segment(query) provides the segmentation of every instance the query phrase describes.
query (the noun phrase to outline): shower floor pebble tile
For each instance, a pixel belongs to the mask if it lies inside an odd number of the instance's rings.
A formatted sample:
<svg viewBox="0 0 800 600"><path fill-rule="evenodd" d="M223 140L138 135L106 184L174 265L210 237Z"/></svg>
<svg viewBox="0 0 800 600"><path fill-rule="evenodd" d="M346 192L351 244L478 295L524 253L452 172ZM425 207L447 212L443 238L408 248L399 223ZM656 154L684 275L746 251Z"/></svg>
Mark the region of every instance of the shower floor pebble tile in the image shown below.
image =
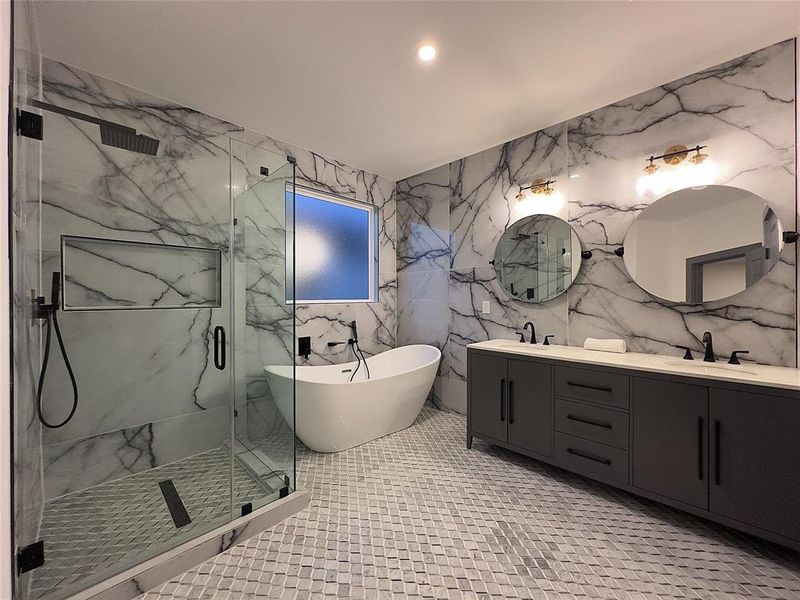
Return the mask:
<svg viewBox="0 0 800 600"><path fill-rule="evenodd" d="M351 598L357 600L392 598L565 600L575 598L614 600L665 599L800 599L800 554L573 475L476 440L471 451L466 449L464 416L425 407L416 423L407 430L338 454L317 454L300 447L298 451L299 484L311 492L310 508L142 596L140 600L199 598L211 600Z"/></svg>

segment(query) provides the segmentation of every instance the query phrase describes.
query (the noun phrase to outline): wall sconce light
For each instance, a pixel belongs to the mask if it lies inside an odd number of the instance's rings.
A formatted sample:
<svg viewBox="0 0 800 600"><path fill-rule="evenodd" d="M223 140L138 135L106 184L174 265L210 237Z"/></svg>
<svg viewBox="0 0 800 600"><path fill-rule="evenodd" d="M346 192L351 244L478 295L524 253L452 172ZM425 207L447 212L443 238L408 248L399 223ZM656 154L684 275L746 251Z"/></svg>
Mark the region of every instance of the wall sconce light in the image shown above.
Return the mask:
<svg viewBox="0 0 800 600"><path fill-rule="evenodd" d="M553 180L537 178L529 186L521 186L519 191L516 196L517 204L516 209L518 214L522 215L537 214L555 214L563 207L564 201L563 196L552 187L556 182ZM525 193L530 189L531 195Z"/></svg>
<svg viewBox="0 0 800 600"><path fill-rule="evenodd" d="M712 184L716 178L716 166L707 154L700 151L708 147L698 145L691 149L680 144L669 148L661 156L650 156L643 170L644 174L637 180L637 192L641 195L649 194L659 196L667 192L688 187L693 187ZM655 162L661 159L670 167L677 167L667 171L660 168ZM688 164L680 164L689 157Z"/></svg>

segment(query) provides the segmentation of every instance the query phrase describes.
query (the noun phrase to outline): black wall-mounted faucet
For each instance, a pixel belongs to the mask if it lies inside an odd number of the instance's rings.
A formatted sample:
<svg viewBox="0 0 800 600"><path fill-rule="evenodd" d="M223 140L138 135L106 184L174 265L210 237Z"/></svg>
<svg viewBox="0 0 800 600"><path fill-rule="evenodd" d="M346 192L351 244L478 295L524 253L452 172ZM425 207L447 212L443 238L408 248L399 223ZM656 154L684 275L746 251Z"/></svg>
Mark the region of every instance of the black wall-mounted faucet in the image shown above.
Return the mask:
<svg viewBox="0 0 800 600"><path fill-rule="evenodd" d="M713 343L712 334L708 331L703 334L702 342L705 347L705 354L703 360L705 362L716 362L716 360L713 348Z"/></svg>

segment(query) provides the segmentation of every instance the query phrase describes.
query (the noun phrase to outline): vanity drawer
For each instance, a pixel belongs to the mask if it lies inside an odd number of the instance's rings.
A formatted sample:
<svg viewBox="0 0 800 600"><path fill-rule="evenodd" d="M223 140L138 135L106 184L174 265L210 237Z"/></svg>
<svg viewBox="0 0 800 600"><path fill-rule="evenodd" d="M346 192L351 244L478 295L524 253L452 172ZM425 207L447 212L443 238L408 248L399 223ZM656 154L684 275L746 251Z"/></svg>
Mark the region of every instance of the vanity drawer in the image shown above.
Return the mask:
<svg viewBox="0 0 800 600"><path fill-rule="evenodd" d="M554 369L555 396L605 404L619 408L628 409L629 405L629 377L621 374L570 367L563 367L559 366Z"/></svg>
<svg viewBox="0 0 800 600"><path fill-rule="evenodd" d="M629 414L596 406L579 403L558 398L555 404L555 430L624 449L628 449L629 441Z"/></svg>
<svg viewBox="0 0 800 600"><path fill-rule="evenodd" d="M554 456L558 464L571 471L610 482L628 484L628 451L562 433L556 431L554 442Z"/></svg>

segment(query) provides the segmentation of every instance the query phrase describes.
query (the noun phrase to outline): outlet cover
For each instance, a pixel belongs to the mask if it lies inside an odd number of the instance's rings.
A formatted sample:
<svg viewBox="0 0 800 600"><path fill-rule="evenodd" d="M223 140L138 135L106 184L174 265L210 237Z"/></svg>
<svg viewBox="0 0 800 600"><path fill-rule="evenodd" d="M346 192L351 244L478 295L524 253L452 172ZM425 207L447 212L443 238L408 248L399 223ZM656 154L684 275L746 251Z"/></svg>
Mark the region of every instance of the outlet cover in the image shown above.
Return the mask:
<svg viewBox="0 0 800 600"><path fill-rule="evenodd" d="M482 302L482 308L481 312L484 314L489 314L490 312L490 302L486 300L485 300L483 301Z"/></svg>

